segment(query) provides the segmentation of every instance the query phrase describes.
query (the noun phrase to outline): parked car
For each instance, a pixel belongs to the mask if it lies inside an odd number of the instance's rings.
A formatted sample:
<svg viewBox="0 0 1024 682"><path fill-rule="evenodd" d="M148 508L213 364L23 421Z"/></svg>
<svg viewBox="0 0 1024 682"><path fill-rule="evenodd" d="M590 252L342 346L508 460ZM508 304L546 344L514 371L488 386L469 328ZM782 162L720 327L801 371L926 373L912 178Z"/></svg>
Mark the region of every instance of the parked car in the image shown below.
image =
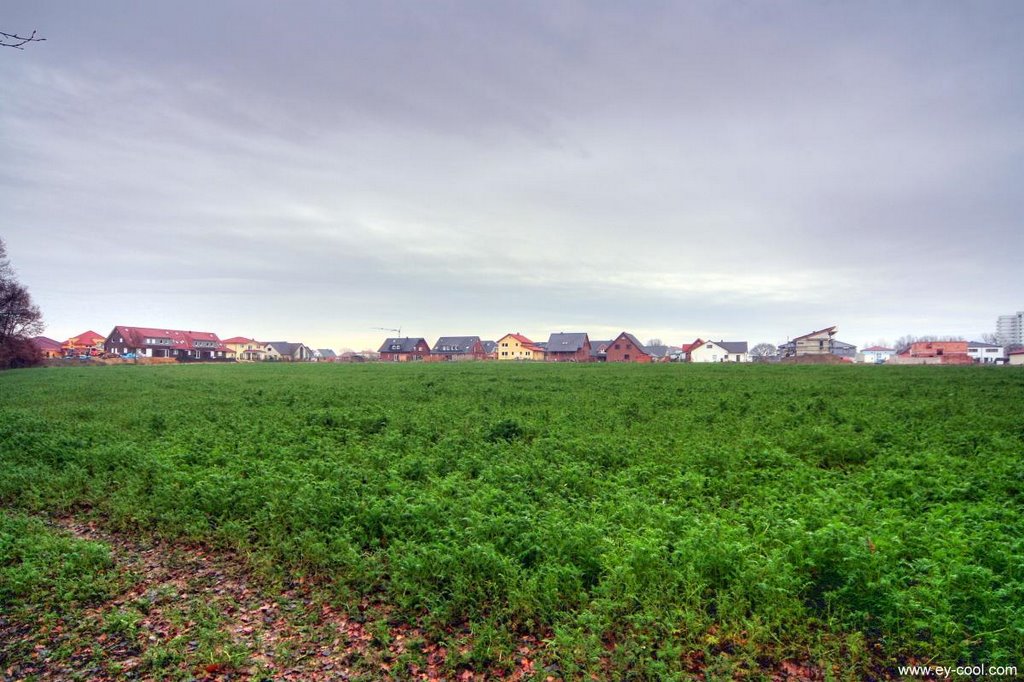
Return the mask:
<svg viewBox="0 0 1024 682"><path fill-rule="evenodd" d="M137 359L137 354L132 352L128 353L126 353L119 356L123 359L125 359L132 360Z"/></svg>

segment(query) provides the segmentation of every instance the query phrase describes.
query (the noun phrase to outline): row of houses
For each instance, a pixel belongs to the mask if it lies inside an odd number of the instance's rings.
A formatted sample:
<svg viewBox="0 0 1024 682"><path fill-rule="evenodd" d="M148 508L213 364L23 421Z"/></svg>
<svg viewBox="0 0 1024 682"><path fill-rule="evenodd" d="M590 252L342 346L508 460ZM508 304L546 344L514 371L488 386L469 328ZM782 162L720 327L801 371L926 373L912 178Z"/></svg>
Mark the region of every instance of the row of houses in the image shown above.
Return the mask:
<svg viewBox="0 0 1024 682"><path fill-rule="evenodd" d="M973 341L924 341L914 342L902 349L872 346L858 352L856 346L835 339L837 328L833 326L798 337L778 347L780 358L814 355L830 355L851 361L873 364L933 364L956 365L987 364L1024 364L1024 351L1017 350L1007 353L1004 347L992 343Z"/></svg>
<svg viewBox="0 0 1024 682"><path fill-rule="evenodd" d="M46 358L104 355L137 358L169 358L184 362L201 361L357 362L377 359L387 362L440 362L492 360L526 362L612 362L646 363L674 361L701 363L743 363L753 361L747 341L704 340L700 338L678 347L644 344L626 330L613 339L593 341L586 332L559 332L550 334L546 341L534 341L519 333L508 333L497 341L483 340L478 336L441 336L432 346L422 337L387 337L377 352L336 354L332 349L314 349L302 343L283 341L259 341L242 335L221 340L216 333L117 325L106 337L90 330L61 342L39 336L32 340ZM801 335L777 347L775 358L899 364L1024 364L1024 350L1005 354L1002 347L989 343L958 341L921 341L902 350L873 346L858 353L856 346L836 339L837 327L832 326Z"/></svg>
<svg viewBox="0 0 1024 682"><path fill-rule="evenodd" d="M182 361L230 361L237 360L262 361L331 362L339 358L332 349L312 349L304 344L284 341L262 342L240 336L222 340L213 332L117 325L106 337L90 330L61 342L42 336L33 338L33 342L44 358L92 357L105 355L135 358L167 358Z"/></svg>
<svg viewBox="0 0 1024 682"><path fill-rule="evenodd" d="M697 362L746 362L750 360L746 342L704 341L700 339L686 347L678 347L644 344L631 333L623 331L614 339L591 339L587 332L559 332L550 334L546 341L534 341L520 333L509 333L495 341L486 341L477 336L441 336L432 347L423 337L394 337L385 339L378 351L382 361L391 362L423 361L428 362L487 360L525 362L619 362L646 363L682 360Z"/></svg>

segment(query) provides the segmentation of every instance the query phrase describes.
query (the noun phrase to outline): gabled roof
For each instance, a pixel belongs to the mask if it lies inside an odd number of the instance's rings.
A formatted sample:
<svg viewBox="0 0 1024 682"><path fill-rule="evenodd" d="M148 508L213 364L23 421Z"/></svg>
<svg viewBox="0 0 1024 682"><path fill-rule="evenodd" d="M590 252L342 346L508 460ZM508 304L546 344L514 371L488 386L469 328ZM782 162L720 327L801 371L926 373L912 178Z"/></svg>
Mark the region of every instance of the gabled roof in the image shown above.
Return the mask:
<svg viewBox="0 0 1024 682"><path fill-rule="evenodd" d="M591 340L591 348L590 355L593 357L597 357L606 354L607 348L612 342L612 340Z"/></svg>
<svg viewBox="0 0 1024 682"><path fill-rule="evenodd" d="M77 345L84 346L91 346L105 342L106 337L96 332L90 330L71 337L65 341L64 345L67 346Z"/></svg>
<svg viewBox="0 0 1024 682"><path fill-rule="evenodd" d="M449 336L445 337L439 337L432 350L435 353L458 353L460 354L472 352L475 345L480 342L480 336Z"/></svg>
<svg viewBox="0 0 1024 682"><path fill-rule="evenodd" d="M683 344L680 350L684 353L688 353L699 346L705 343L705 341L698 337L695 341L689 344Z"/></svg>
<svg viewBox="0 0 1024 682"><path fill-rule="evenodd" d="M217 344L217 350L226 350L218 336L211 332L203 332L123 326L119 325L114 328L114 332L125 339L125 345L132 347L145 347L152 344L146 344L146 338L161 339L169 339L171 344L161 344L160 347L182 350L194 350L196 341L202 341L213 342Z"/></svg>
<svg viewBox="0 0 1024 682"><path fill-rule="evenodd" d="M888 348L880 346L873 346L866 348L864 348L862 352L895 352L895 349L892 348Z"/></svg>
<svg viewBox="0 0 1024 682"><path fill-rule="evenodd" d="M337 354L331 349L317 349L317 351L322 357L329 358L336 358Z"/></svg>
<svg viewBox="0 0 1024 682"><path fill-rule="evenodd" d="M510 333L505 335L502 339L509 337L511 337L522 344L527 345L536 345L533 341L523 335L516 333Z"/></svg>
<svg viewBox="0 0 1024 682"><path fill-rule="evenodd" d="M62 347L61 343L48 337L42 336L36 336L31 339L31 343L41 350L59 351Z"/></svg>
<svg viewBox="0 0 1024 682"><path fill-rule="evenodd" d="M252 338L237 336L228 339L224 339L223 343L227 344L231 344L254 343L259 344L260 342Z"/></svg>
<svg viewBox="0 0 1024 682"><path fill-rule="evenodd" d="M660 358L666 356L672 351L671 347L663 344L659 345L647 345L646 348L647 353L654 357Z"/></svg>
<svg viewBox="0 0 1024 682"><path fill-rule="evenodd" d="M636 337L631 334L627 332L623 331L615 340L622 337L626 337L633 345L635 348L644 353L648 353L646 348Z"/></svg>
<svg viewBox="0 0 1024 682"><path fill-rule="evenodd" d="M827 333L830 337L836 333L837 326L832 326L826 328L814 331L794 338L792 341L796 341L802 339L818 335L818 334Z"/></svg>
<svg viewBox="0 0 1024 682"><path fill-rule="evenodd" d="M973 341L968 343L968 348L1002 348L1001 345L984 342Z"/></svg>
<svg viewBox="0 0 1024 682"><path fill-rule="evenodd" d="M510 337L519 342L524 349L534 351L545 351L543 344L533 341L523 335L516 333L509 333L499 339L500 340Z"/></svg>
<svg viewBox="0 0 1024 682"><path fill-rule="evenodd" d="M421 337L392 337L386 339L378 350L379 353L392 352L407 353L415 351L418 344L422 343L426 345L426 341Z"/></svg>
<svg viewBox="0 0 1024 682"><path fill-rule="evenodd" d="M549 336L546 350L548 353L557 352L577 352L588 343L588 337L586 333L554 333Z"/></svg>
<svg viewBox="0 0 1024 682"><path fill-rule="evenodd" d="M267 342L266 345L271 347L281 355L294 356L297 350L304 346L302 343L281 342Z"/></svg>
<svg viewBox="0 0 1024 682"><path fill-rule="evenodd" d="M484 352L489 354L495 352L497 348L497 342L492 340L483 340L481 342Z"/></svg>
<svg viewBox="0 0 1024 682"><path fill-rule="evenodd" d="M497 340L500 342L505 339L512 338L519 342L519 345L523 347L524 350L530 350L536 352L544 352L544 344L536 341L531 341L521 334L512 334L510 333ZM496 343L496 349L498 344Z"/></svg>
<svg viewBox="0 0 1024 682"><path fill-rule="evenodd" d="M744 341L734 341L730 342L722 341L715 342L715 343L729 353L738 354L748 353L748 342Z"/></svg>

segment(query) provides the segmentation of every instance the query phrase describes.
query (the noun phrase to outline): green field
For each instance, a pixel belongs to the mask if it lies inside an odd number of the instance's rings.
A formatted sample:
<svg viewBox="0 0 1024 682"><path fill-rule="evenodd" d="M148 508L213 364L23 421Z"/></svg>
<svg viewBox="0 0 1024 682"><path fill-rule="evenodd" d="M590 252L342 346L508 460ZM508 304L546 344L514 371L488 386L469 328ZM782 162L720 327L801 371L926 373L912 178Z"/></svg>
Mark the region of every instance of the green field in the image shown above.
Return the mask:
<svg viewBox="0 0 1024 682"><path fill-rule="evenodd" d="M613 366L481 365L283 365L62 368L6 372L0 384L0 607L75 608L89 601L90 580L111 581L103 572L31 568L40 551L103 564L102 548L76 554L31 517L71 514L128 537L159 536L239 553L267 590L308 580L341 609L381 605L370 617L419 625L432 641L462 638L449 648L452 668L502 672L524 632L543 641L541 677L665 679L702 670L711 675L754 677L786 660L802 661L838 677L857 678L910 658L942 663L1024 664L1024 372L1013 368L947 367Z"/></svg>

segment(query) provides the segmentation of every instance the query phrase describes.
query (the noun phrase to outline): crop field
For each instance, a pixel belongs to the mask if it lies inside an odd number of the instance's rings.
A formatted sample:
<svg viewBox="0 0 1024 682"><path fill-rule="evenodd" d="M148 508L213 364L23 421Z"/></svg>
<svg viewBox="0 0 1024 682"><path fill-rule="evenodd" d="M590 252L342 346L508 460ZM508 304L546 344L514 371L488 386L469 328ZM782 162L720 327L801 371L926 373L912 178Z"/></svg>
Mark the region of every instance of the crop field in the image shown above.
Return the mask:
<svg viewBox="0 0 1024 682"><path fill-rule="evenodd" d="M1024 373L1012 367L477 365L285 365L56 368L0 374L0 676L66 670L68 677L280 678L322 659L317 674L369 679L621 679L758 678L859 679L892 675L901 663L1024 665ZM168 577L157 589L147 576L156 566ZM282 618L244 620L275 608Z"/></svg>

